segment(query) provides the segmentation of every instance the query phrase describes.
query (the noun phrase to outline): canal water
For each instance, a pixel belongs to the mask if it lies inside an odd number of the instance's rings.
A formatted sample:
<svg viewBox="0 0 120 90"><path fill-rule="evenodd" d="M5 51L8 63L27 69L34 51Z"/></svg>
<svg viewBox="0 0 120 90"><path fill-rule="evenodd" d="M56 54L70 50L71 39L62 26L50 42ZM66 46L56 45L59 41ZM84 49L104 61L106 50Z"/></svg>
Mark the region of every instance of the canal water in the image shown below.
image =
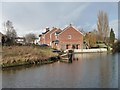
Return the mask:
<svg viewBox="0 0 120 90"><path fill-rule="evenodd" d="M2 72L2 87L5 88L46 88L117 88L118 86L118 55L120 54L111 54L101 53L103 54L97 53L90 53L86 54L75 54L74 57L73 63L67 63L59 62L59 61L55 63L46 65L28 66L17 67L5 69Z"/></svg>

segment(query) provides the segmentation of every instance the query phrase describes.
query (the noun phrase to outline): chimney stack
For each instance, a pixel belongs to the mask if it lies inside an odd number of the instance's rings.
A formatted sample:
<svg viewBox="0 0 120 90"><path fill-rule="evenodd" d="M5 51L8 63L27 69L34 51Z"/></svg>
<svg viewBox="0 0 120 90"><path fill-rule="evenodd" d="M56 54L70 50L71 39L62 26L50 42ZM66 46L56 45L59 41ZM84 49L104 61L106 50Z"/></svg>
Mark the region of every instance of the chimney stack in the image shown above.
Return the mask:
<svg viewBox="0 0 120 90"><path fill-rule="evenodd" d="M50 30L47 26L46 31L47 32Z"/></svg>
<svg viewBox="0 0 120 90"><path fill-rule="evenodd" d="M70 28L72 26L71 22L70 24Z"/></svg>

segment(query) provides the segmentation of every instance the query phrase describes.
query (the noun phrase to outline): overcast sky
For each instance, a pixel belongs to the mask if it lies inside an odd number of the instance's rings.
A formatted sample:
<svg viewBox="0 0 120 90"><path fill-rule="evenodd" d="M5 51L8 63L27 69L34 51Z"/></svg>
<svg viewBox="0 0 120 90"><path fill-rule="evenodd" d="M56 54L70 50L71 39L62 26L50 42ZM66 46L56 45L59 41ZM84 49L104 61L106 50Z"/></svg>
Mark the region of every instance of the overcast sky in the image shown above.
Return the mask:
<svg viewBox="0 0 120 90"><path fill-rule="evenodd" d="M83 30L87 32L93 30L93 29L97 29L96 25L97 21L97 16L99 11L101 10L107 12L109 19L110 28L112 28L115 30L116 36L117 38L118 30L118 3L116 2L98 2L94 3L94 2L89 3L89 2L84 3L78 2L39 2L3 2L2 5L2 22L0 22L1 23L2 23L8 20L12 21L15 28L19 36L23 36L28 33L32 32L38 35L44 32L44 28L48 27L52 28L53 27L63 28L70 24L71 23L75 26L79 28L83 28ZM2 30L2 29L0 30L1 32Z"/></svg>

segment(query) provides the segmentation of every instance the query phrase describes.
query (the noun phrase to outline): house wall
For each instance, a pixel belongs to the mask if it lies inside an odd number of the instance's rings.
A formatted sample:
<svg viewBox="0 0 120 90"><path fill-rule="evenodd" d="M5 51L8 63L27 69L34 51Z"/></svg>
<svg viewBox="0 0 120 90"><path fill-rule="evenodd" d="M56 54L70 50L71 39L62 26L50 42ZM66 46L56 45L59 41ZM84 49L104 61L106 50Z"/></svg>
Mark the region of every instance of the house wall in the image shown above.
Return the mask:
<svg viewBox="0 0 120 90"><path fill-rule="evenodd" d="M44 37L44 33L40 38L40 44L45 44L44 41L45 40Z"/></svg>
<svg viewBox="0 0 120 90"><path fill-rule="evenodd" d="M81 49L83 46L83 37L82 33L79 32L81 31L78 31L74 28L71 26L67 28L60 34L59 35L59 41L60 41L59 45L59 49L61 49L65 50L66 49L66 45L68 45L68 49L72 49L73 45L76 45L74 46L78 45L78 49ZM70 37L71 37L71 38L70 39Z"/></svg>
<svg viewBox="0 0 120 90"><path fill-rule="evenodd" d="M61 32L63 30L59 29L56 29L55 31L50 34L50 39L52 43L52 45L51 43L52 48L57 48L59 46L54 44L56 43L52 42L53 41L58 40L57 36L54 34L57 32Z"/></svg>
<svg viewBox="0 0 120 90"><path fill-rule="evenodd" d="M57 29L49 35L51 35L50 38L51 36L51 41L53 41L57 40L55 33L58 32L63 31L61 29Z"/></svg>
<svg viewBox="0 0 120 90"><path fill-rule="evenodd" d="M43 34L40 38L40 44L49 44L47 45L52 46L52 41L55 41L56 39L55 33L58 31L62 31L60 29L54 28L53 29L45 34Z"/></svg>
<svg viewBox="0 0 120 90"><path fill-rule="evenodd" d="M76 31L78 30L72 26L69 26L63 30L58 36L58 39L56 38L55 33L58 31L62 31L60 29L54 28L50 31L45 34L42 35L40 39L40 44L47 44L53 48L56 48L60 50L70 49L74 48L72 47L75 46L75 49L79 49L83 48L83 36L81 32L80 31ZM51 42L56 40L60 40L59 41L59 43L57 44Z"/></svg>
<svg viewBox="0 0 120 90"><path fill-rule="evenodd" d="M42 41L40 43L49 45L50 47L51 42L50 38L50 34L56 30L56 28L53 28L53 29L42 36L41 37L40 41Z"/></svg>

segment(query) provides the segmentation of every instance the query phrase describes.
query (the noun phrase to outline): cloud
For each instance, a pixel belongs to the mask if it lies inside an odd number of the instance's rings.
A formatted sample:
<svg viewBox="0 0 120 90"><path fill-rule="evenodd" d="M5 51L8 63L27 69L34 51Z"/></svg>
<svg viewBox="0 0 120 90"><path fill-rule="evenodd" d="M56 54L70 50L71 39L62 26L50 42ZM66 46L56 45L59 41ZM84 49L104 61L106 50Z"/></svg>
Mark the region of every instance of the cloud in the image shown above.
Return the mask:
<svg viewBox="0 0 120 90"><path fill-rule="evenodd" d="M115 37L118 38L118 35L120 37L118 33L119 33L118 30L118 24L120 24L120 21L116 19L109 22L109 24L110 30L112 27L115 33ZM79 28L83 28L83 30L87 32L91 31L95 29L97 30L97 24L84 23L86 24L82 27L80 26L77 27Z"/></svg>
<svg viewBox="0 0 120 90"><path fill-rule="evenodd" d="M86 24L82 26L84 27L78 26L79 28L83 28L84 31L87 32L93 31L95 28L97 31L97 25L96 24L86 23L84 23Z"/></svg>
<svg viewBox="0 0 120 90"><path fill-rule="evenodd" d="M43 32L43 30L41 30L47 26L52 27L58 27L60 28L67 24L69 24L78 20L82 14L82 12L91 4L89 3L3 3L3 17L4 21L10 20L12 21L14 26L17 30L18 31L18 35L23 35L31 30L35 32L39 32L39 33Z"/></svg>
<svg viewBox="0 0 120 90"><path fill-rule="evenodd" d="M119 0L99 0L101 1L95 0L16 0L18 1L14 0L2 0L2 2L119 2Z"/></svg>
<svg viewBox="0 0 120 90"><path fill-rule="evenodd" d="M44 2L24 2L18 3L16 2L12 3L6 2L8 3L3 3L3 21L7 21L8 20L12 21L15 28L18 34L18 35L22 36L23 34L23 37L26 33L33 32L37 34L41 34L44 30L44 28L48 26L48 27L52 28L53 27L63 28L62 29L71 23L76 26L79 27L83 28L86 31L90 31L94 29L95 29L96 25L93 23L96 23L96 13L99 11L94 6L98 5L98 3L82 3L76 2L78 3L72 2L73 3L65 2L55 2L51 3L47 2L48 3ZM100 5L99 3L99 8L103 8L102 6L108 5L109 6L105 7L104 8L109 11L109 8L107 7L110 7L114 9L115 6L110 4L109 5L105 3L101 3ZM114 16L113 13L110 15ZM116 12L115 15L117 15ZM90 11L93 10L92 12Z"/></svg>
<svg viewBox="0 0 120 90"><path fill-rule="evenodd" d="M0 32L2 32L2 3L0 3Z"/></svg>
<svg viewBox="0 0 120 90"><path fill-rule="evenodd" d="M63 22L66 21L68 22L66 23L70 23L75 21L78 20L79 17L79 20L83 12L90 4L91 3L86 3L84 4L80 4L78 8L77 6L73 11L69 11L69 13L63 17Z"/></svg>

